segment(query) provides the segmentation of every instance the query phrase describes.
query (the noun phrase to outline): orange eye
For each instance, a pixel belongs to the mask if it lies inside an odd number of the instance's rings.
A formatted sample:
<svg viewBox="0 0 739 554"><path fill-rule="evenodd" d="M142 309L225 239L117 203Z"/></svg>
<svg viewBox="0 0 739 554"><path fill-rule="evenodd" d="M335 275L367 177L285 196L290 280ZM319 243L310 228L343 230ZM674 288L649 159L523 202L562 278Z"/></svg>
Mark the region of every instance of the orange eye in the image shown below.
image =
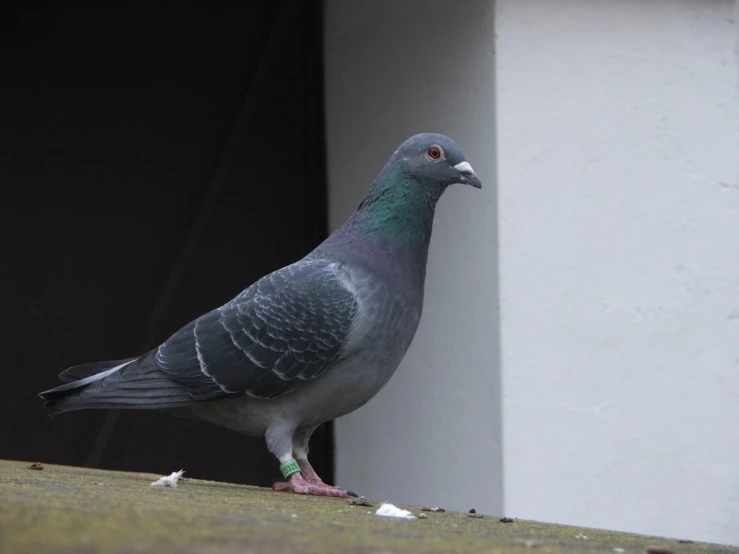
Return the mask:
<svg viewBox="0 0 739 554"><path fill-rule="evenodd" d="M442 151L440 147L434 145L430 147L429 147L426 154L428 158L434 161L441 159L442 155Z"/></svg>

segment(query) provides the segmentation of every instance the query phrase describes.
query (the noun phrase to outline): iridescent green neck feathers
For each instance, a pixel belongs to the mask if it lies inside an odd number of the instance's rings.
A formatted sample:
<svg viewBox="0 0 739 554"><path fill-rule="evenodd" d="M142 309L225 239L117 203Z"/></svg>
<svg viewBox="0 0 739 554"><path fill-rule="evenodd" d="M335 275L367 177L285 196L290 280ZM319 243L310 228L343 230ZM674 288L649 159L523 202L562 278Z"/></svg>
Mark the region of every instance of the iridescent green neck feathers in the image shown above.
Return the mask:
<svg viewBox="0 0 739 554"><path fill-rule="evenodd" d="M359 207L353 218L356 226L379 246L391 249L427 245L430 238L436 204L442 192L441 187L420 183L396 170L381 174L366 198Z"/></svg>

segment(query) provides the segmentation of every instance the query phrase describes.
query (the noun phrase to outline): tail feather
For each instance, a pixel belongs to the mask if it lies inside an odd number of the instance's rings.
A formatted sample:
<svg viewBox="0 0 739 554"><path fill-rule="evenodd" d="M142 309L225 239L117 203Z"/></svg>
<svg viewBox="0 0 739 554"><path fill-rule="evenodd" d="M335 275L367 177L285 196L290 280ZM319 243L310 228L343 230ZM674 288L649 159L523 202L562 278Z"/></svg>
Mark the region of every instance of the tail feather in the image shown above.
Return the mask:
<svg viewBox="0 0 739 554"><path fill-rule="evenodd" d="M95 409L169 409L187 406L192 403L193 399L184 386L172 380L158 369L153 360L153 351L140 357L123 360L91 363L72 367L60 374L60 379L69 381L64 384L39 393L46 407L56 408L52 416L73 411Z"/></svg>
<svg viewBox="0 0 739 554"><path fill-rule="evenodd" d="M136 357L113 361L93 362L74 366L67 368L59 374L59 380L66 382L70 382L85 378L102 372L113 367L118 366L136 359Z"/></svg>

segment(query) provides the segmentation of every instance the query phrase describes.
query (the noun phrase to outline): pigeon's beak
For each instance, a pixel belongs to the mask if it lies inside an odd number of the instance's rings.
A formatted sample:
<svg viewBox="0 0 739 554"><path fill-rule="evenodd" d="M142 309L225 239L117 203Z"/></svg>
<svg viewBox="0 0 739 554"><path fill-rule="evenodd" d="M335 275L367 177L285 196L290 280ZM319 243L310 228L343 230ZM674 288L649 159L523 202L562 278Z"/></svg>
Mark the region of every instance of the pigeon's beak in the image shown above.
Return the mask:
<svg viewBox="0 0 739 554"><path fill-rule="evenodd" d="M478 189L481 189L481 182L479 178L478 178L470 164L466 161L464 161L454 166L454 168L459 174L461 179L460 182L471 186Z"/></svg>

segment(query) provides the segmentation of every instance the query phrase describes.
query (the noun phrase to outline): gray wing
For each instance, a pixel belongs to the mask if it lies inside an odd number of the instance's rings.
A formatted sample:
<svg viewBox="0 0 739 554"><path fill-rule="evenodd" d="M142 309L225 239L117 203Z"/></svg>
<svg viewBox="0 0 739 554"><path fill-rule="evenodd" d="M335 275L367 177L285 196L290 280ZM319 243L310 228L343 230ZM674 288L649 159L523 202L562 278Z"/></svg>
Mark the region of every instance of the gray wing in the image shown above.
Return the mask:
<svg viewBox="0 0 739 554"><path fill-rule="evenodd" d="M172 380L185 386L191 396L198 400L208 400L232 394L242 394L265 399L273 399L296 390L309 381L319 377L338 360L347 341L359 306L354 294L344 286L338 265L321 261L304 261L284 268L266 276L228 303L198 318L178 331L153 352L153 363Z"/></svg>

